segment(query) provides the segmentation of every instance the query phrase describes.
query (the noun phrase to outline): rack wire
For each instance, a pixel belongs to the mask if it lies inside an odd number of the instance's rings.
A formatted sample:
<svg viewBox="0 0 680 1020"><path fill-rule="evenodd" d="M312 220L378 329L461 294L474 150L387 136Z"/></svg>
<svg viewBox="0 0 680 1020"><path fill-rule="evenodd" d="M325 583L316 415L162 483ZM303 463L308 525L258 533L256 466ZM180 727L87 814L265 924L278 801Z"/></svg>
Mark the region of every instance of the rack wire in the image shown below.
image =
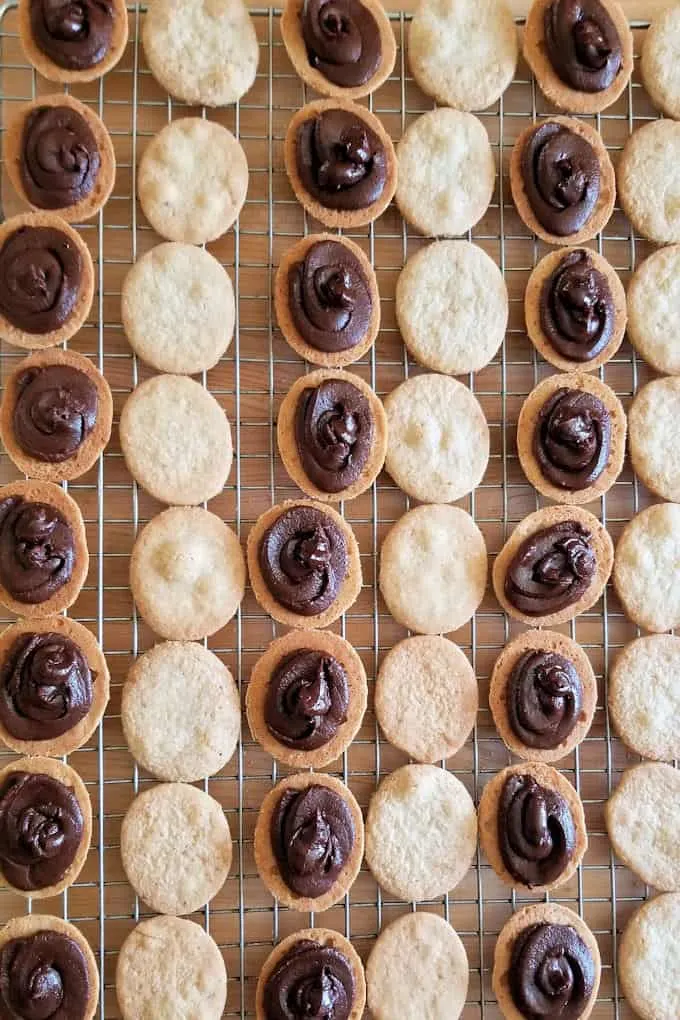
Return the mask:
<svg viewBox="0 0 680 1020"><path fill-rule="evenodd" d="M250 168L249 197L234 231L209 248L231 273L237 297L236 337L222 361L202 379L227 412L233 428L236 457L228 486L209 506L245 536L258 515L274 503L299 494L286 475L276 449L275 425L278 403L305 367L283 340L273 317L272 276L281 254L302 235L318 228L295 201L283 170L282 143L289 116L311 97L292 69L281 42L278 10L253 11L260 45L260 68L254 88L236 108L201 113L232 128L246 149ZM102 726L89 743L68 759L88 784L96 817L91 851L79 881L55 901L28 902L5 890L0 893L0 921L29 910L56 913L78 923L97 953L103 978L98 1017L119 1018L114 988L117 948L146 911L125 880L119 850L121 818L137 791L153 781L136 767L126 747L120 723L120 690L130 663L155 640L136 614L128 587L128 559L137 530L162 508L133 483L124 466L115 427L111 444L93 471L67 487L84 511L91 557L90 574L72 615L92 629L102 644L112 673L112 699ZM491 365L465 380L479 398L491 427L492 455L483 484L461 504L474 515L494 555L515 523L542 503L522 474L516 455L515 426L523 399L552 369L537 357L524 332L522 298L528 275L545 250L524 228L510 201L506 165L513 142L527 123L551 112L523 64L499 104L481 114L502 170L490 210L469 236L501 266L510 294L510 322L504 347ZM120 321L120 285L130 265L158 242L135 203L136 164L145 144L167 121L188 111L161 91L147 70L139 37L144 6L130 4L131 39L121 64L100 81L73 91L103 117L113 138L118 166L115 192L97 219L80 227L94 257L98 283L91 318L69 346L91 357L108 379L114 394L116 426L125 396L149 373L129 349ZM559 766L578 789L585 804L590 846L579 872L551 898L578 910L598 937L604 965L595 1019L632 1017L618 987L616 957L618 933L649 891L613 858L604 830L603 806L622 769L635 760L613 736L606 709L606 675L613 656L636 633L609 587L600 603L564 629L588 651L599 681L598 707L590 736ZM251 849L258 804L271 785L284 773L251 739L244 722L243 738L229 766L203 785L224 806L235 842L233 872L219 895L196 916L222 947L230 976L226 1017L253 1018L255 985L260 966L277 940L315 919L277 907L258 878ZM471 964L465 1019L500 1017L490 981L496 935L515 907L536 897L512 894L479 854L465 879L450 895L417 907L444 915L462 936ZM362 655L371 686L383 654L407 633L388 615L376 585L378 553L384 534L409 504L384 473L369 492L342 507L359 540L364 576L361 598L336 627ZM383 328L373 351L352 367L383 396L418 368L407 356L396 327L394 301L395 281L406 258L422 244L391 207L375 225L349 235L364 248L376 268L382 303ZM479 679L482 707L471 739L446 765L478 799L485 782L510 760L488 713L488 675L501 648L520 628L506 619L489 591L473 620L453 636L470 658ZM365 868L343 902L315 920L345 933L365 959L380 928L413 906L386 898ZM407 759L380 736L371 705L357 739L330 771L347 781L364 809L379 780ZM278 630L248 592L237 618L208 642L245 688L251 666ZM409 76L405 56L408 17L391 16L398 46L395 72L368 102L396 140L413 119L432 105ZM17 38L16 0L0 3L0 84L3 126L17 103L58 88L38 78L27 64ZM610 110L591 119L615 159L630 131L656 114L636 78ZM616 540L625 521L651 500L627 466L615 487L592 507ZM618 208L596 245L625 279L648 251ZM599 374L627 403L648 374L627 344ZM5 374L23 354L3 344L0 353L0 373ZM11 189L3 179L3 216L16 211ZM3 452L0 475L4 482L17 475ZM637 50L643 25L635 25Z"/></svg>

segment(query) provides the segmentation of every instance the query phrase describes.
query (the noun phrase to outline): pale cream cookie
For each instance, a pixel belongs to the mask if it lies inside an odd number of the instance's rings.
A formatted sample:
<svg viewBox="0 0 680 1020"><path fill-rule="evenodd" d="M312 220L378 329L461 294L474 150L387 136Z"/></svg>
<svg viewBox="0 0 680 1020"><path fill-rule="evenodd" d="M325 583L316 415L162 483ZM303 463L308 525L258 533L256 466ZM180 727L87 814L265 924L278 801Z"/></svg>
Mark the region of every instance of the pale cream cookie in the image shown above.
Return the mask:
<svg viewBox="0 0 680 1020"><path fill-rule="evenodd" d="M674 3L670 3L659 9L643 37L643 42L640 63L640 71L645 89L654 104L668 117L680 120L680 7Z"/></svg>
<svg viewBox="0 0 680 1020"><path fill-rule="evenodd" d="M106 4L93 0L81 0L75 10L70 3L55 3L50 0L20 0L18 14L19 37L26 56L39 75L51 81L66 84L77 84L97 80L116 66L122 58L128 41L129 27L126 0L109 0Z"/></svg>
<svg viewBox="0 0 680 1020"><path fill-rule="evenodd" d="M670 761L680 757L680 732L676 721L680 718L680 685L676 682L680 672L680 637L668 634L657 634L636 639L624 647L617 657L608 679L608 696L610 717L619 735L626 745L643 757Z"/></svg>
<svg viewBox="0 0 680 1020"><path fill-rule="evenodd" d="M660 373L680 376L680 345L675 341L680 329L680 244L674 244L656 251L638 265L628 285L627 298L629 319L628 326L628 338L641 357Z"/></svg>
<svg viewBox="0 0 680 1020"><path fill-rule="evenodd" d="M636 231L645 238L658 244L680 243L680 124L668 119L651 121L636 129L626 141L617 169L618 192L621 204Z"/></svg>
<svg viewBox="0 0 680 1020"><path fill-rule="evenodd" d="M677 948L680 941L680 893L660 895L644 903L631 917L619 942L618 960L619 964L618 975L624 994L640 1020L676 1020L680 1013L680 982L678 978L678 959Z"/></svg>
<svg viewBox="0 0 680 1020"><path fill-rule="evenodd" d="M614 586L627 616L642 629L654 632L662 632L680 625L680 587L677 583L677 565L680 559L680 505L665 503L648 507L636 515L626 526L617 544L613 573Z"/></svg>
<svg viewBox="0 0 680 1020"><path fill-rule="evenodd" d="M653 380L637 391L629 410L629 449L632 466L636 474L651 492L664 499L680 503L680 377L667 377Z"/></svg>

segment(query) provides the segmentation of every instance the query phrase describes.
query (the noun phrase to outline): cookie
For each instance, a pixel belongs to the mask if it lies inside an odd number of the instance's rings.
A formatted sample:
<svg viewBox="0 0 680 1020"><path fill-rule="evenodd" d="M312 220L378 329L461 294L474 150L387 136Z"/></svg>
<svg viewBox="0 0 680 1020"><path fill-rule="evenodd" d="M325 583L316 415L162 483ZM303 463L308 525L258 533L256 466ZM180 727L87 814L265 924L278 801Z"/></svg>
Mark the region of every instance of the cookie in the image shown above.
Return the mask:
<svg viewBox="0 0 680 1020"><path fill-rule="evenodd" d="M680 506L673 504L659 504L647 508L636 515L626 526L617 544L613 574L614 586L627 616L641 628L655 633L670 630L680 625L680 591L676 582L677 563L680 556Z"/></svg>
<svg viewBox="0 0 680 1020"><path fill-rule="evenodd" d="M606 493L617 480L623 468L626 446L626 416L620 401L612 389L594 376L579 372L552 375L545 379L529 394L520 411L517 428L517 450L521 466L529 482L543 495L557 503L587 504Z"/></svg>
<svg viewBox="0 0 680 1020"><path fill-rule="evenodd" d="M259 974L255 996L255 1020L267 1020L275 1014L282 999L294 1002L301 1016L311 1016L318 1007L318 989L325 987L327 982L334 989L331 1016L336 1012L347 1020L362 1020L366 1000L366 985L363 965L359 956L349 941L337 932L322 928L299 930L285 938L274 948L265 961Z"/></svg>
<svg viewBox="0 0 680 1020"><path fill-rule="evenodd" d="M277 418L277 435L279 454L290 477L307 495L322 502L339 502L352 499L364 492L373 484L383 467L387 445L387 420L383 404L371 387L356 375L337 370L319 369L303 376L295 382L280 405Z"/></svg>
<svg viewBox="0 0 680 1020"><path fill-rule="evenodd" d="M288 626L306 629L327 627L348 610L361 592L362 573L359 549L351 528L339 513L330 506L304 499L290 501L274 506L260 516L247 537L247 560L251 587L260 606L275 620Z"/></svg>
<svg viewBox="0 0 680 1020"><path fill-rule="evenodd" d="M6 453L21 472L38 480L57 482L78 478L92 468L109 442L113 415L113 402L109 384L89 358L70 350L54 349L35 353L19 362L5 379L0 415L0 436Z"/></svg>
<svg viewBox="0 0 680 1020"><path fill-rule="evenodd" d="M545 242L556 245L579 245L593 238L605 227L613 211L616 194L615 173L608 153L598 131L585 121L568 117L554 116L526 128L517 138L510 157L510 183L513 200L520 217L532 233ZM568 160L569 173L564 168L564 160Z"/></svg>
<svg viewBox="0 0 680 1020"><path fill-rule="evenodd" d="M294 69L306 84L323 96L356 100L373 92L383 84L393 71L396 57L395 35L383 6L378 0L351 0L329 10L326 2L307 3L303 0L287 0L280 20L281 36Z"/></svg>
<svg viewBox="0 0 680 1020"><path fill-rule="evenodd" d="M601 975L601 959L597 940L583 920L569 908L557 903L537 903L523 906L513 914L502 928L495 946L492 985L499 1008L506 1020L525 1020L537 1004L545 1015L565 1015L577 1020L587 1020L596 1004Z"/></svg>
<svg viewBox="0 0 680 1020"><path fill-rule="evenodd" d="M633 132L626 142L617 167L618 188L621 205L636 231L645 238L659 244L680 243L680 181L678 166L680 159L680 124L668 119L649 121Z"/></svg>
<svg viewBox="0 0 680 1020"><path fill-rule="evenodd" d="M129 30L126 0L110 0L105 4L92 0L81 0L75 11L69 3L56 4L40 0L19 0L18 27L21 44L27 59L41 76L51 81L69 84L89 82L98 79L117 65L127 46Z"/></svg>
<svg viewBox="0 0 680 1020"><path fill-rule="evenodd" d="M494 590L503 610L516 619L533 626L550 627L569 621L592 607L601 596L612 570L614 555L613 543L608 533L594 515L579 506L549 506L532 513L517 525L494 562L492 576Z"/></svg>
<svg viewBox="0 0 680 1020"><path fill-rule="evenodd" d="M288 345L303 359L326 368L341 368L359 359L369 352L378 334L381 319L380 300L375 272L369 260L358 245L345 236L328 234L312 234L300 239L283 254L274 280L274 305L278 324Z"/></svg>
<svg viewBox="0 0 680 1020"><path fill-rule="evenodd" d="M66 764L53 758L34 756L12 761L0 771L0 884L29 899L43 899L58 895L76 881L86 861L92 835L92 809L88 792L78 773Z"/></svg>
<svg viewBox="0 0 680 1020"><path fill-rule="evenodd" d="M94 291L94 269L89 249L77 231L56 214L48 212L32 212L11 217L0 225L0 337L14 346L30 350L51 347L69 339L81 328L90 312ZM39 267L39 279L29 270Z"/></svg>
<svg viewBox="0 0 680 1020"><path fill-rule="evenodd" d="M470 867L477 845L477 817L473 801L460 780L442 768L427 764L410 764L400 768L383 779L371 799L366 822L366 861L378 884L391 895L406 902L431 900L446 894L459 884Z"/></svg>
<svg viewBox="0 0 680 1020"><path fill-rule="evenodd" d="M680 326L680 245L671 245L655 252L639 264L629 282L627 296L629 318L628 327L628 338L638 353L658 372L673 375L680 375L680 354L675 339Z"/></svg>
<svg viewBox="0 0 680 1020"><path fill-rule="evenodd" d="M154 247L131 267L123 283L121 300L123 325L130 345L139 357L160 372L194 375L213 368L224 354L232 340L235 321L235 303L232 282L227 272L208 251L188 244L169 242Z"/></svg>
<svg viewBox="0 0 680 1020"><path fill-rule="evenodd" d="M102 120L86 105L67 93L43 95L15 109L4 133L3 146L3 161L10 181L20 199L34 209L55 212L68 222L79 222L93 218L106 203L113 188L116 172L116 162L112 141Z"/></svg>
<svg viewBox="0 0 680 1020"><path fill-rule="evenodd" d="M397 280L396 295L396 313L399 329L410 354L420 363L431 370L452 375L462 375L480 370L496 356L503 340L508 320L508 293L502 274L490 256L480 247L467 241L439 241L423 247L408 259Z"/></svg>
<svg viewBox="0 0 680 1020"><path fill-rule="evenodd" d="M680 438L680 377L668 377L653 380L637 391L629 410L629 449L632 466L637 476L650 491L664 499L674 502L680 502L680 454L676 451Z"/></svg>
<svg viewBox="0 0 680 1020"><path fill-rule="evenodd" d="M348 228L368 225L383 213L392 199L397 186L397 161L392 141L379 119L369 110L346 99L325 99L312 101L292 115L287 129L284 146L285 168L295 196L308 213L327 227ZM357 148L356 141L361 136L361 145Z"/></svg>
<svg viewBox="0 0 680 1020"><path fill-rule="evenodd" d="M643 882L665 892L680 891L680 850L676 836L680 822L680 772L667 763L647 762L626 770L605 806L605 818L609 838L617 855Z"/></svg>
<svg viewBox="0 0 680 1020"><path fill-rule="evenodd" d="M588 843L583 805L577 791L563 775L549 765L534 761L526 761L507 767L495 775L485 786L479 805L479 828L481 848L496 874L506 883L516 889L546 892L563 885L574 875L586 851Z"/></svg>
<svg viewBox="0 0 680 1020"><path fill-rule="evenodd" d="M218 893L226 881L232 861L232 842L226 817L220 804L207 793L185 783L164 783L145 790L133 800L123 819L121 833L121 853L123 866L129 882L137 894L153 911L174 916L192 913L202 907Z"/></svg>
<svg viewBox="0 0 680 1020"><path fill-rule="evenodd" d="M322 768L339 758L355 737L362 723L367 703L367 678L362 661L351 645L340 636L326 631L294 630L274 640L256 662L251 673L246 694L246 713L251 734L266 751L279 761L294 768Z"/></svg>
<svg viewBox="0 0 680 1020"><path fill-rule="evenodd" d="M582 248L561 248L544 256L532 271L525 290L524 307L527 333L536 350L551 364L562 371L591 372L608 362L619 350L625 334L627 323L626 294L618 274L602 255L592 249Z"/></svg>
<svg viewBox="0 0 680 1020"><path fill-rule="evenodd" d="M597 681L587 653L575 641L563 634L546 630L530 630L522 633L507 644L496 660L490 679L489 703L495 725L503 741L512 753L526 760L548 763L565 758L586 737L591 727L597 703Z"/></svg>
<svg viewBox="0 0 680 1020"><path fill-rule="evenodd" d="M410 629L423 634L444 634L461 628L473 615L482 601L487 584L488 564L486 545L481 532L469 514L457 507L441 505L425 505L410 510L393 525L383 542L380 557L379 587L388 609L397 622Z"/></svg>
<svg viewBox="0 0 680 1020"><path fill-rule="evenodd" d="M232 674L216 655L203 646L193 642L165 642L157 645L136 660L128 674L122 691L121 718L124 734L131 753L140 765L158 780L192 782L219 772L234 754L240 733L240 697Z"/></svg>
<svg viewBox="0 0 680 1020"><path fill-rule="evenodd" d="M447 921L432 913L419 912L405 914L382 930L371 951L366 968L369 1009L374 1020L400 1020L404 1017L426 1017L430 1020L457 1020L464 1008L469 982L469 967L467 955L461 939Z"/></svg>
<svg viewBox="0 0 680 1020"><path fill-rule="evenodd" d="M478 704L478 688L475 673L467 658L457 645L445 638L437 636L414 636L401 641L390 650L380 665L375 685L375 712L382 731L389 741L418 762L433 763L450 757L460 749L469 736L475 723Z"/></svg>
<svg viewBox="0 0 680 1020"><path fill-rule="evenodd" d="M233 453L230 424L223 409L209 391L196 381L181 375L157 375L137 385L125 402L120 417L119 431L121 448L129 471L137 482L156 499L167 504L193 505L210 500L222 491L231 470Z"/></svg>
<svg viewBox="0 0 680 1020"><path fill-rule="evenodd" d="M680 119L680 78L678 74L678 56L680 52L680 11L674 3L659 9L643 37L640 65L641 76L644 87L655 106L659 108L665 116L675 119Z"/></svg>
<svg viewBox="0 0 680 1020"><path fill-rule="evenodd" d="M20 620L5 629L0 636L0 741L19 754L61 757L74 751L89 740L101 720L109 700L110 677L105 657L94 635L80 623L61 615L54 615L41 620Z"/></svg>
<svg viewBox="0 0 680 1020"><path fill-rule="evenodd" d="M680 937L680 893L657 896L643 904L631 917L619 942L619 965L618 976L624 994L640 1020L675 1020L680 1013L680 985L677 979L677 948Z"/></svg>
<svg viewBox="0 0 680 1020"><path fill-rule="evenodd" d="M339 780L327 774L306 772L289 776L281 781L262 801L254 833L254 850L255 862L262 881L272 895L283 905L300 912L326 910L342 899L357 878L364 853L364 825L360 808L351 791Z"/></svg>
<svg viewBox="0 0 680 1020"><path fill-rule="evenodd" d="M248 164L244 150L232 133L222 125L196 117L185 117L167 124L148 144L140 161L137 177L137 193L143 213L155 231L168 240L199 245L217 239L229 230L239 215L245 201L248 185ZM181 7L188 7L182 0Z"/></svg>
<svg viewBox="0 0 680 1020"><path fill-rule="evenodd" d="M259 57L259 48L254 24L244 3L240 0L154 0L143 22L142 40L149 69L160 85L174 97L190 105L216 107L236 103L254 84Z"/></svg>
<svg viewBox="0 0 680 1020"><path fill-rule="evenodd" d="M680 689L676 679L680 671L680 638L669 634L658 634L636 639L624 647L617 657L608 679L608 697L610 717L618 734L628 747L643 757L669 761L680 757L680 737L676 722L680 714Z"/></svg>
<svg viewBox="0 0 680 1020"><path fill-rule="evenodd" d="M130 560L130 585L137 609L148 625L161 637L176 640L198 640L214 634L228 623L237 611L245 593L246 575L245 560L238 537L219 517L202 508L170 508L151 520L137 537Z"/></svg>
<svg viewBox="0 0 680 1020"><path fill-rule="evenodd" d="M59 486L48 481L13 481L0 488L0 551L0 603L16 615L31 619L47 617L67 609L75 602L87 577L89 560L84 522L78 504Z"/></svg>
<svg viewBox="0 0 680 1020"><path fill-rule="evenodd" d="M496 169L494 157L487 132L481 121L471 114L445 107L441 107L421 115L409 125L397 146L399 181L396 192L396 201L402 215L413 227L426 236L459 236L472 228L484 215L491 201L495 185Z"/></svg>
<svg viewBox="0 0 680 1020"><path fill-rule="evenodd" d="M398 486L411 497L424 502L437 503L453 502L465 496L480 484L488 465L490 446L489 427L479 402L465 385L446 375L425 374L409 377L387 396L385 403L388 433L385 467Z"/></svg>
<svg viewBox="0 0 680 1020"><path fill-rule="evenodd" d="M551 104L567 113L587 115L599 113L614 104L628 86L633 70L633 37L626 15L617 0L598 0L585 6L576 6L568 0L534 0L527 17L523 39L523 53L540 89Z"/></svg>

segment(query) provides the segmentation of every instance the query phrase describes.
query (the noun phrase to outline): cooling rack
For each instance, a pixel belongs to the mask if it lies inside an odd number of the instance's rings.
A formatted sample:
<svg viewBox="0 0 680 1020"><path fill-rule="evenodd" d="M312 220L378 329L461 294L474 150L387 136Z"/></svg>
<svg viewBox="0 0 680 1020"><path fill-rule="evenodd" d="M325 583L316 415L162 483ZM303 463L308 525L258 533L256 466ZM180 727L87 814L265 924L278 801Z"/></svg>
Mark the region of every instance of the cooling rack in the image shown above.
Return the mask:
<svg viewBox="0 0 680 1020"><path fill-rule="evenodd" d="M294 73L281 42L278 10L260 9L253 13L261 49L256 85L237 107L208 113L238 134L251 165L248 199L234 231L209 248L231 272L238 300L235 338L223 360L202 378L232 421L236 457L228 486L209 506L245 537L255 518L271 504L297 495L276 452L275 423L279 402L305 366L284 342L272 315L272 275L282 253L301 235L317 228L294 199L283 170L282 142L291 113L312 97ZM77 922L97 953L103 979L98 1016L119 1018L114 988L116 955L122 941L146 911L124 879L119 849L121 819L136 792L151 782L128 755L120 724L120 688L133 658L153 644L154 637L136 614L127 583L129 555L138 529L162 508L133 483L124 466L115 426L111 444L95 468L68 488L85 514L91 558L89 578L73 612L101 641L112 673L112 699L102 726L89 743L68 759L88 784L95 812L92 848L79 881L56 900L28 903L29 910L54 912ZM512 526L542 502L520 471L515 445L516 420L524 397L552 369L536 356L524 332L522 298L528 276L545 249L531 237L513 209L506 176L513 141L528 123L551 111L522 64L500 103L481 114L502 170L490 210L469 236L500 264L510 292L510 322L504 347L490 366L465 380L478 396L490 424L493 451L484 483L461 504L474 515L494 555ZM90 320L69 345L92 358L112 385L117 420L128 392L149 373L129 349L120 324L120 285L130 265L158 242L135 202L135 167L146 142L164 123L188 110L169 99L148 73L139 39L144 6L130 5L131 38L122 63L101 81L73 91L103 117L113 138L118 164L116 188L102 214L81 228L93 254L98 285ZM591 846L577 874L551 898L578 910L598 937L604 965L595 1019L632 1017L618 987L616 943L624 923L649 891L612 856L604 829L603 806L622 769L634 760L612 734L606 710L606 674L615 652L635 635L610 587L599 604L565 629L588 651L599 681L598 707L590 736L560 765L584 800ZM228 1017L253 1018L257 973L276 940L315 920L277 907L259 880L253 859L252 836L258 807L266 791L284 772L251 740L244 723L243 738L231 763L203 786L224 806L235 842L233 871L223 890L197 917L222 948L229 972ZM383 473L371 490L342 508L361 546L364 586L357 603L336 626L362 655L371 685L382 655L406 634L387 613L376 586L378 550L385 533L409 504ZM472 966L465 1019L500 1017L490 981L496 935L515 907L533 898L508 891L479 854L465 879L451 895L417 907L446 916L462 937ZM374 262L381 291L383 327L374 349L353 368L383 396L418 367L408 359L396 327L394 301L395 281L406 258L422 244L391 207L372 227L351 234ZM459 753L444 764L463 781L477 801L486 780L510 761L488 712L488 679L495 657L515 631L489 592L472 622L452 636L470 657L479 679L482 706L474 733ZM365 868L344 902L315 919L346 934L365 959L380 927L414 906L387 899ZM365 809L379 779L407 760L380 736L371 705L357 739L331 770L347 782ZM208 642L245 688L252 664L278 630L248 592L237 618ZM395 139L430 103L408 75L404 49L408 16L391 17L398 46L395 72L369 103ZM33 74L18 45L15 0L0 3L0 80L3 125L17 103L56 89ZM615 159L630 131L656 115L636 76L622 98L604 114L591 118ZM649 497L627 468L611 491L591 507L614 536ZM647 250L618 208L596 246L626 279ZM599 373L627 404L647 373L627 344ZM27 909L23 898L0 892L0 922ZM0 351L0 370L3 376L23 353L4 345ZM11 189L3 182L3 215L15 211ZM5 482L16 474L3 452L0 475ZM636 24L637 51L644 26Z"/></svg>

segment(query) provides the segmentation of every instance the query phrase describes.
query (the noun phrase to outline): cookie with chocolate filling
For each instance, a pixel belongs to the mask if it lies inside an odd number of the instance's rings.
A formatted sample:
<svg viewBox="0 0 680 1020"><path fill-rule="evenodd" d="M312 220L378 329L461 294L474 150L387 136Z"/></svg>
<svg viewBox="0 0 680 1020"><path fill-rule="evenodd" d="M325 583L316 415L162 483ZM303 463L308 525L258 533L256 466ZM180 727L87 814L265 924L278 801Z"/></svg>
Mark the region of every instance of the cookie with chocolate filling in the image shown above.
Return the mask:
<svg viewBox="0 0 680 1020"><path fill-rule="evenodd" d="M254 850L255 862L262 881L279 903L301 912L326 910L341 900L354 882L359 872L364 852L364 826L361 810L353 794L340 780L323 773L301 773L287 777L268 793L261 805L254 834Z"/></svg>
<svg viewBox="0 0 680 1020"><path fill-rule="evenodd" d="M69 84L89 82L100 78L120 61L127 45L129 30L126 0L80 0L76 3L65 0L20 0L18 15L19 36L26 56L38 73L51 81Z"/></svg>
<svg viewBox="0 0 680 1020"><path fill-rule="evenodd" d="M549 506L532 513L517 525L495 560L492 573L493 587L503 610L513 617L533 626L553 626L570 620L593 606L601 596L612 570L614 555L613 543L608 533L594 515L579 506Z"/></svg>
<svg viewBox="0 0 680 1020"><path fill-rule="evenodd" d="M562 116L555 116L531 125L522 132L514 145L510 160L510 182L513 201L521 218L528 228L542 240L550 244L562 245L566 242L576 245L592 239L608 222L614 207L616 188L614 169L601 137L595 129L584 121Z"/></svg>
<svg viewBox="0 0 680 1020"><path fill-rule="evenodd" d="M102 120L87 106L69 94L59 93L39 97L19 107L9 120L3 142L3 160L9 178L19 198L34 209L56 212L67 222L79 222L94 217L107 201L113 188L116 170L116 162L112 141Z"/></svg>
<svg viewBox="0 0 680 1020"><path fill-rule="evenodd" d="M361 726L367 703L367 678L361 659L351 645L338 635L326 631L294 630L273 641L258 660L251 673L246 695L246 712L251 734L265 750L278 760L295 768L321 768L336 760L349 746Z"/></svg>
<svg viewBox="0 0 680 1020"><path fill-rule="evenodd" d="M547 764L528 761L504 768L485 785L479 805L479 828L481 848L496 873L503 881L517 889L545 892L561 886L574 875L586 851L588 843L583 805L577 791L563 775Z"/></svg>
<svg viewBox="0 0 680 1020"><path fill-rule="evenodd" d="M645 123L628 137L617 166L617 181L621 206L635 229L642 237L661 245L680 243L680 204L677 200L678 186L675 176L680 160L680 124L670 119L663 118Z"/></svg>
<svg viewBox="0 0 680 1020"><path fill-rule="evenodd" d="M289 122L284 145L284 156L286 171L296 197L309 214L326 226L347 228L368 225L383 213L393 197L397 183L397 163L392 141L379 119L367 109L348 100L326 99L311 102L295 113Z"/></svg>

